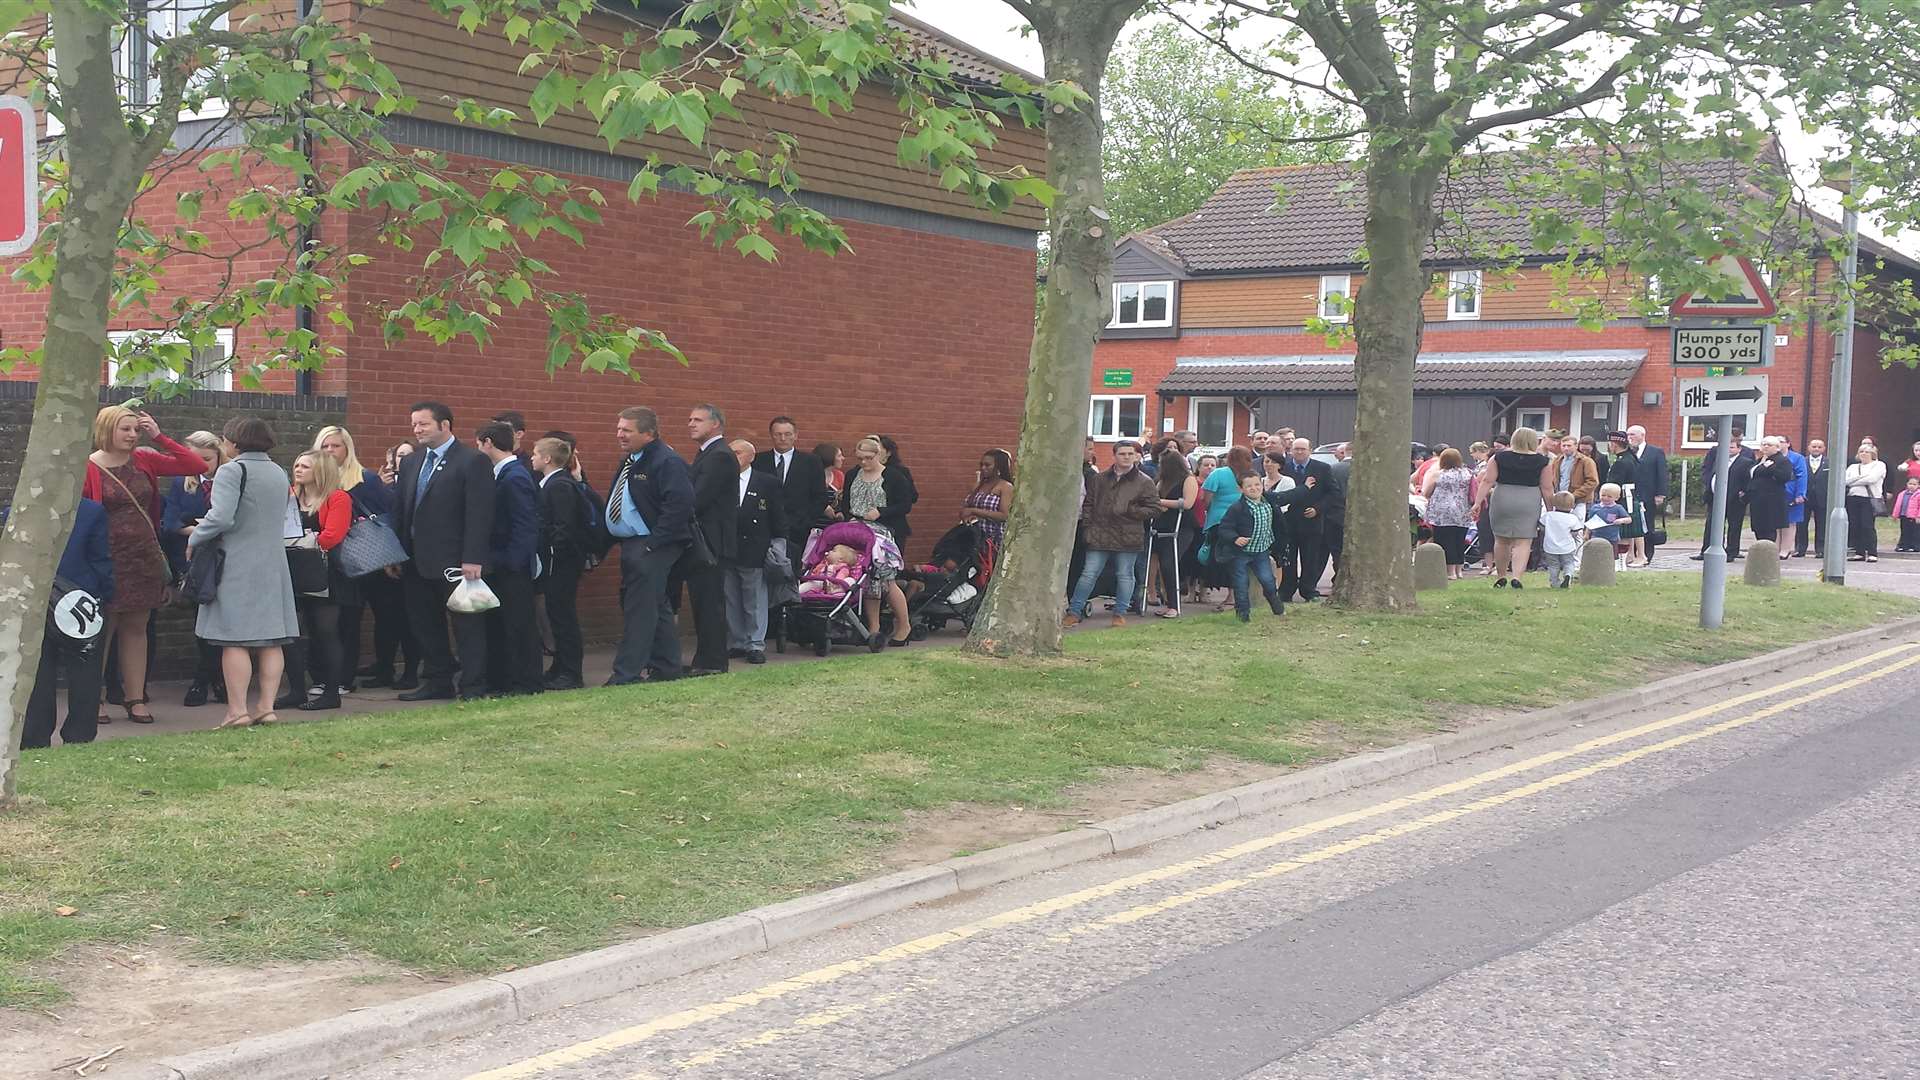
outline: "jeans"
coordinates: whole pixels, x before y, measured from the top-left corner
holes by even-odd
[[[1274,577],[1273,564],[1269,551],[1250,554],[1241,553],[1233,556],[1232,575],[1232,588],[1236,613],[1242,621],[1250,620],[1251,609],[1249,583],[1249,571],[1258,580],[1267,599],[1276,615],[1283,611],[1283,601]]]
[[[1081,618],[1085,616],[1090,595],[1101,574],[1110,562],[1114,565],[1116,576],[1115,601],[1115,615],[1119,615],[1131,602],[1136,593],[1135,568],[1139,552],[1132,551],[1110,551],[1089,549],[1069,605],[1070,613]]]

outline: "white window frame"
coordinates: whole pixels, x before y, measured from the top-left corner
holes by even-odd
[[[1680,432],[1683,449],[1708,449],[1718,445],[1717,434],[1717,418],[1723,415],[1732,415],[1745,421],[1744,425],[1736,428],[1746,446],[1755,446],[1766,433],[1764,429],[1766,401],[1750,404],[1756,407],[1708,412],[1681,413],[1680,418]],[[1702,442],[1691,439],[1691,420],[1697,417],[1708,421],[1707,436]]]
[[[1108,327],[1115,329],[1161,328],[1173,326],[1175,283],[1171,280],[1152,281],[1115,282],[1113,286],[1113,311]],[[1122,290],[1132,289],[1137,291],[1137,314],[1143,315],[1148,289],[1163,288],[1166,294],[1165,318],[1155,320],[1139,318],[1133,321],[1121,321]]]
[[[224,352],[225,366],[201,380],[200,389],[219,391],[231,391],[233,383],[234,331],[231,327],[215,329],[216,340]],[[142,337],[149,338],[153,344],[170,344],[179,342],[181,338],[174,332],[148,329],[108,330],[108,339],[117,346],[129,340]],[[155,372],[146,383],[122,384],[119,380],[119,364],[117,359],[109,357],[108,384],[115,386],[125,385],[130,386],[151,385],[153,380],[169,378],[168,374]],[[178,373],[172,373],[171,381],[179,381]]]
[[[1352,274],[1326,274],[1320,276],[1317,309],[1320,317],[1330,323],[1347,323],[1351,315],[1347,310],[1329,305],[1329,296],[1336,293],[1350,302],[1352,298]],[[1337,287],[1329,288],[1334,283],[1338,283]]]
[[[1450,271],[1447,278],[1446,317],[1448,321],[1467,321],[1480,319],[1483,305],[1483,271],[1476,269]],[[1471,311],[1460,311],[1461,301],[1471,298]]]
[[[1222,404],[1226,406],[1227,415],[1224,427],[1225,443],[1218,445],[1210,445],[1202,438],[1200,447],[1210,450],[1221,450],[1232,443],[1234,432],[1235,400],[1230,397],[1205,396],[1189,398],[1189,415],[1188,430],[1200,433],[1199,409],[1202,404]]]
[[[128,49],[126,34],[123,30],[113,47],[112,64],[115,72],[118,92],[124,106],[137,111],[151,105],[151,78],[146,71],[133,71],[135,54],[145,57],[147,50],[144,41],[138,50]],[[145,14],[148,26],[161,29],[167,38],[177,35],[183,16],[189,21],[201,9],[196,6],[183,13],[180,4],[194,5],[196,0],[149,0]],[[195,110],[181,109],[178,119],[182,121],[217,119],[229,114],[229,103],[220,98],[208,98]],[[64,133],[64,124],[48,110],[45,114],[46,132],[50,138]],[[229,30],[231,12],[222,12],[211,25],[218,30]],[[49,78],[56,62],[54,49],[49,49],[46,56]],[[134,100],[133,89],[137,78],[142,84],[138,100]]]
[[[1130,395],[1093,395],[1090,401],[1087,422],[1087,435],[1097,442],[1112,443],[1125,440],[1139,441],[1145,438],[1147,424],[1145,395]],[[1139,429],[1130,434],[1119,431],[1121,402],[1129,400],[1138,401],[1140,405]],[[1104,431],[1096,429],[1094,420],[1097,407],[1103,402],[1109,404],[1114,429]]]
[[[1514,410],[1514,431],[1525,426],[1544,436],[1551,425],[1551,407],[1519,407]],[[1538,418],[1538,423],[1530,423],[1528,418]]]

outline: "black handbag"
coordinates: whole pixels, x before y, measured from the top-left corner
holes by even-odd
[[[297,595],[323,598],[328,595],[328,562],[326,553],[316,546],[294,543],[285,548],[293,592]]]
[[[196,605],[208,604],[216,600],[218,587],[222,579],[226,557],[223,538],[217,538],[201,546],[189,562],[188,568],[182,579],[181,590],[184,599]],[[240,476],[239,500],[244,500],[248,470],[242,465],[239,470]]]

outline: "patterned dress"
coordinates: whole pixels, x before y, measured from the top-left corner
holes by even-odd
[[[893,534],[888,527],[877,522],[867,522],[864,516],[867,512],[883,509],[887,504],[883,483],[879,481],[870,481],[857,471],[847,474],[849,509],[852,518],[865,523],[891,547],[894,542]],[[877,558],[872,561],[869,589],[870,595],[880,596],[885,593],[887,584],[897,579],[901,567],[896,564],[890,566],[884,558]]]
[[[108,516],[109,543],[114,573],[114,597],[106,609],[113,612],[143,612],[159,607],[170,578],[154,526],[146,512],[154,491],[148,475],[130,462],[112,469],[102,469],[112,477],[101,484],[102,500]]]
[[[964,505],[968,508],[993,512],[1000,512],[1004,509],[1002,496],[996,491],[977,489],[968,495]],[[1006,526],[1005,521],[981,517],[975,520],[983,533],[998,547],[1003,545]]]

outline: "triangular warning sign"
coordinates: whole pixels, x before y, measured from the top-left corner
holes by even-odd
[[[1744,318],[1763,318],[1776,314],[1777,305],[1769,289],[1752,261],[1743,256],[1727,254],[1716,259],[1710,268],[1727,279],[1726,295],[1716,299],[1689,293],[1681,296],[1670,305],[1670,312],[1677,316],[1706,316]]]

